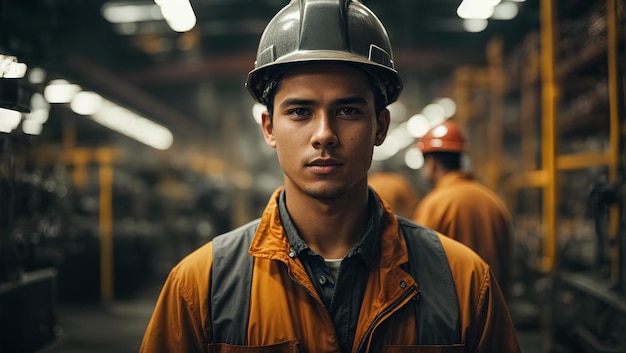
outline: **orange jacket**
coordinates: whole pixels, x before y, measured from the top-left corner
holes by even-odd
[[[479,183],[464,172],[457,171],[445,174],[436,184],[434,188],[421,201],[416,209],[413,220],[417,223],[433,229],[461,242],[474,250],[489,264],[505,294],[510,290],[513,259],[513,239],[511,217],[507,208],[494,192]]]
[[[340,352],[332,320],[300,261],[288,255],[290,246],[283,232],[277,202],[278,190],[270,200],[262,216],[249,250],[254,259],[246,340],[249,347],[236,347],[224,345],[211,345],[212,331],[210,320],[209,296],[213,242],[208,243],[183,259],[171,272],[163,288],[148,326],[140,349],[141,353],[242,352]],[[516,353],[520,351],[512,322],[498,285],[492,279],[488,265],[466,246],[440,234],[429,233],[442,243],[449,265],[458,301],[461,344],[435,347],[419,346],[411,294],[407,296],[407,289],[418,287],[417,282],[403,269],[408,260],[407,244],[398,229],[405,229],[415,236],[431,231],[407,221],[401,226],[389,207],[384,208],[380,256],[378,263],[370,272],[356,330],[353,352],[362,344],[361,352],[484,352]],[[420,288],[425,294],[429,288]]]
[[[396,214],[403,217],[408,218],[412,217],[414,211],[419,199],[418,194],[407,178],[400,174],[391,172],[375,172],[368,175],[368,184],[378,195],[388,203]]]

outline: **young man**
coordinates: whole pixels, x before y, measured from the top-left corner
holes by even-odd
[[[467,245],[479,254],[490,266],[505,296],[509,297],[512,284],[513,246],[512,220],[507,207],[494,192],[474,179],[470,174],[462,170],[461,162],[462,154],[467,152],[467,140],[458,125],[450,119],[430,129],[420,140],[417,145],[424,155],[424,165],[421,171],[425,179],[435,187],[420,201],[412,219],[417,223],[429,227]]]
[[[275,149],[284,175],[284,185],[272,195],[260,219],[224,235],[220,235],[182,260],[172,271],[164,286],[142,342],[141,352],[436,352],[520,352],[507,307],[486,263],[467,247],[433,231],[395,217],[392,210],[384,207],[367,185],[367,173],[371,163],[374,146],[382,144],[391,120],[386,106],[398,98],[402,85],[392,61],[391,47],[384,27],[363,3],[347,0],[293,0],[270,21],[261,39],[255,68],[249,75],[247,85],[254,98],[268,107],[261,120],[266,144]]]

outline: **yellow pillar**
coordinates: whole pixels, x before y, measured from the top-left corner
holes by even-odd
[[[113,226],[112,201],[113,169],[112,165],[113,161],[113,155],[112,150],[104,148],[97,150],[97,160],[99,164],[99,184],[100,198],[99,207],[100,253],[101,298],[101,302],[106,303],[111,302],[114,298],[114,281],[113,262],[114,258],[113,249]]]
[[[609,181],[612,185],[616,185],[619,181],[619,166],[620,162],[619,157],[620,139],[619,96],[619,87],[620,73],[618,63],[618,44],[622,40],[619,37],[619,20],[618,15],[617,0],[607,0],[607,25],[608,51],[607,55],[608,59],[608,74],[610,117],[610,139],[609,162]],[[610,208],[609,229],[610,244],[614,244],[610,247],[611,266],[610,272],[612,281],[616,282],[620,280],[620,266],[619,217],[619,207],[615,205]]]
[[[556,252],[558,235],[556,213],[558,202],[557,188],[558,182],[558,175],[556,166],[557,146],[557,114],[556,107],[558,92],[555,74],[555,36],[556,32],[554,0],[542,0],[541,5],[541,55],[542,63],[541,67],[542,85],[542,97],[543,109],[542,118],[543,124],[542,147],[542,166],[548,177],[544,190],[543,223],[544,227],[543,250],[543,257],[541,263],[542,270],[547,273],[553,271],[556,260]]]

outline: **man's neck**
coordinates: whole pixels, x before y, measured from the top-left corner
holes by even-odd
[[[367,184],[364,188],[355,188],[337,199],[316,199],[295,188],[285,188],[286,196],[286,206],[292,221],[297,229],[299,234],[309,247],[325,258],[343,258],[361,238],[364,234],[367,228],[369,214],[368,209],[368,197]]]

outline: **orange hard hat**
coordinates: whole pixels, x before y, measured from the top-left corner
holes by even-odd
[[[457,124],[448,119],[441,124],[437,125],[432,128],[417,142],[416,146],[422,153],[437,152],[453,152],[460,153],[467,152],[467,142],[463,133]]]

